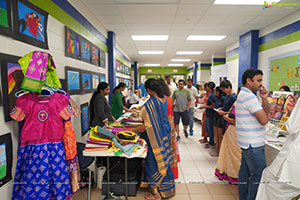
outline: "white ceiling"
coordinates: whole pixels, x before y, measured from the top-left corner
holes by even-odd
[[[162,67],[167,65],[174,58],[190,58],[191,62],[184,63],[185,66],[190,66],[195,61],[211,60],[213,54],[225,55],[226,48],[238,40],[239,36],[251,30],[260,29],[276,21],[297,10],[298,9],[281,9],[277,7],[273,7],[263,10],[261,6],[247,6],[213,5],[214,0],[178,0],[177,3],[143,4],[119,4],[114,0],[80,0],[87,8],[103,25],[107,30],[116,32],[117,41],[118,45],[122,48],[133,61],[138,61],[140,67],[148,63],[160,63]],[[133,41],[130,36],[134,34],[160,34],[169,35],[169,41]],[[220,41],[187,41],[186,39],[189,34],[201,34],[226,35],[227,37]],[[142,50],[161,50],[166,52],[162,55],[139,55],[138,52]],[[202,55],[190,56],[180,56],[175,53],[180,50],[183,51],[203,51]],[[299,0],[283,0],[280,2],[299,2]],[[143,0],[138,1],[143,3]]]

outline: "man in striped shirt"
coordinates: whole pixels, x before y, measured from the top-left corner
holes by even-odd
[[[255,200],[257,191],[263,170],[266,166],[265,151],[265,129],[264,125],[268,124],[269,105],[267,100],[268,92],[262,85],[263,72],[261,70],[253,69],[247,69],[242,76],[242,81],[243,85],[237,99],[236,106],[236,128],[237,142],[242,150],[242,155],[241,164],[238,177],[239,183],[239,199],[244,200]],[[262,100],[260,104],[254,92],[258,91]]]

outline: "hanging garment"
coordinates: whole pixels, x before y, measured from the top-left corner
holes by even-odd
[[[36,51],[28,53],[24,56],[18,61],[21,67],[24,77],[21,87],[22,89],[31,91],[36,92],[41,92],[44,83],[45,83],[56,88],[60,88],[62,87],[56,72],[55,68],[56,68],[51,55],[45,52]]]
[[[67,168],[66,157],[64,146],[62,139],[63,135],[63,124],[62,119],[68,120],[72,115],[74,111],[69,107],[67,97],[59,93],[55,93],[51,96],[47,97],[39,97],[34,92],[20,96],[17,100],[15,108],[11,111],[11,117],[17,121],[21,121],[25,118],[25,122],[22,130],[20,150],[19,150],[13,189],[12,200],[27,199],[37,199],[41,200],[56,199],[71,199],[71,190],[68,167]]]
[[[77,149],[76,138],[72,123],[70,120],[69,121],[65,121],[63,124],[63,141],[66,154],[66,160],[68,168],[70,180],[70,182],[72,194],[76,193],[80,188],[79,186],[80,176],[80,169],[77,154]]]

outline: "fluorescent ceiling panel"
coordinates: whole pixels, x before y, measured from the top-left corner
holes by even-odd
[[[215,0],[214,3],[214,4],[229,5],[264,5],[264,2],[267,0]],[[273,0],[268,2],[272,3],[270,2],[274,2],[276,3],[280,1],[281,0]]]
[[[187,39],[188,40],[205,40],[214,41],[218,41],[223,39],[227,36],[221,35],[189,35]]]
[[[190,59],[171,59],[172,62],[189,62],[192,60]]]
[[[168,64],[168,66],[183,66],[183,64]]]
[[[147,40],[145,41],[150,40],[168,40],[168,37],[170,36],[166,35],[133,35],[131,36],[133,40]]]
[[[160,54],[164,54],[164,51],[140,51],[137,53],[142,54],[156,54],[154,55]]]
[[[144,66],[160,66],[160,64],[144,64]]]
[[[179,55],[198,55],[202,54],[202,51],[177,51],[176,54]]]
[[[179,2],[179,0],[116,0],[114,1],[118,4],[175,4]]]

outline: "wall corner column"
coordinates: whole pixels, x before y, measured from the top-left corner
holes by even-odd
[[[116,46],[116,36],[114,32],[112,31],[108,31],[108,37],[107,41],[108,51],[108,82],[110,86],[111,90],[112,91],[116,86],[116,60],[115,56]],[[112,93],[110,93],[109,98],[110,105],[112,102]]]

